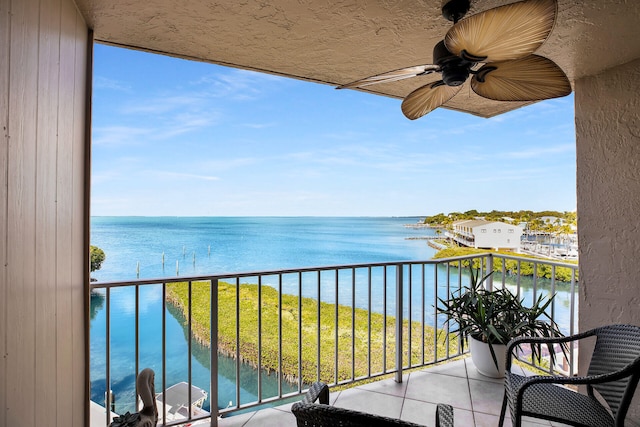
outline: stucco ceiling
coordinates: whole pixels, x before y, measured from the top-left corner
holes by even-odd
[[[76,0],[79,9],[92,29],[96,41],[240,68],[256,70],[335,86],[379,73],[413,65],[432,63],[432,47],[442,39],[452,24],[441,16],[441,0],[212,0]],[[554,60],[566,73],[572,82],[640,57],[640,0],[558,0],[558,20],[547,42],[536,53]],[[518,108],[524,104],[492,101],[477,96],[466,86],[445,106],[449,108],[488,117]],[[440,77],[436,73],[399,82],[370,86],[367,92],[402,99],[414,89]],[[513,1],[497,0],[474,0],[467,16]]]

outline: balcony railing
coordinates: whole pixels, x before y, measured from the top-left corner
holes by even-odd
[[[556,296],[548,314],[557,322],[565,334],[575,334],[577,317],[577,265],[493,254],[434,260],[350,265],[118,282],[92,283],[91,289],[97,305],[92,307],[91,346],[92,399],[117,413],[136,410],[135,374],[147,366],[155,370],[158,396],[160,416],[163,425],[179,425],[205,419],[212,426],[217,426],[217,417],[298,398],[312,381],[321,380],[331,385],[342,385],[391,374],[400,382],[403,371],[444,361],[462,355],[463,347],[455,335],[447,333],[443,316],[436,313],[437,301],[469,284],[464,263],[474,262],[485,270],[498,270],[487,282],[487,287],[506,287],[529,303],[542,294]],[[209,411],[203,411],[193,404],[200,389],[208,393]],[[178,404],[170,386],[184,381],[182,401]],[[575,371],[573,350],[565,370],[570,376]],[[110,423],[112,414],[106,410],[105,425]],[[555,279],[559,272],[565,273],[563,281]],[[546,364],[548,370],[558,369]]]

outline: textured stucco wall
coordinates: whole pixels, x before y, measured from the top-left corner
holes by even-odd
[[[640,58],[597,75],[579,80],[575,85],[577,156],[577,195],[578,227],[580,250],[580,308],[579,327],[582,331],[601,325],[613,323],[623,323],[640,325]],[[636,392],[630,418],[640,426],[640,392]],[[588,364],[588,351],[580,351],[580,365],[582,369]]]

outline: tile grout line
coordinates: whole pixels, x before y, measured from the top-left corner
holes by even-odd
[[[253,412],[251,416],[242,424],[242,427],[246,426],[249,422],[259,411],[254,411],[256,412]]]
[[[406,393],[408,389],[410,378],[411,380],[411,373],[408,373],[406,381],[406,386],[405,384],[404,391],[402,397],[402,402],[400,410],[400,414],[399,418],[402,419],[403,412],[404,410],[404,406],[406,399]]]
[[[476,420],[474,406],[473,400],[473,396],[471,391],[469,374],[468,367],[468,366],[465,360],[464,366],[466,377],[467,387],[469,395],[471,410],[474,426],[476,426]]]

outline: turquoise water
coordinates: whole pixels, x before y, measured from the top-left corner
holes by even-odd
[[[253,217],[193,218],[159,217],[91,217],[91,243],[104,250],[107,258],[100,270],[91,275],[100,281],[171,277],[176,277],[176,263],[179,276],[252,271],[317,266],[430,259],[435,252],[422,240],[409,239],[433,234],[433,230],[406,228],[403,224],[415,223],[418,218],[257,218]],[[124,288],[111,290],[111,389],[116,396],[116,413],[134,409],[135,344],[135,290]],[[140,367],[152,367],[156,372],[157,389],[162,383],[161,341],[162,313],[160,286],[145,286],[140,290]],[[105,337],[106,305],[103,291],[92,294],[91,349],[91,380],[92,400],[104,403],[106,341]],[[166,386],[187,380],[187,338],[183,317],[169,306],[166,315],[167,353]],[[221,358],[219,369],[219,407],[225,407],[231,400],[235,405],[235,365],[232,359]],[[193,341],[192,374],[193,384],[209,390],[209,350]],[[253,401],[257,394],[257,372],[244,365],[241,371],[241,403]],[[275,378],[263,374],[263,397],[277,395]],[[282,392],[294,391],[293,386],[287,386]]]
[[[140,217],[91,217],[91,243],[103,249],[107,257],[102,269],[93,273],[93,277],[101,281],[176,277],[176,263],[181,276],[272,270],[319,266],[401,261],[421,261],[431,259],[435,252],[425,241],[415,238],[434,234],[434,230],[408,228],[403,225],[415,223],[419,218],[384,218],[234,217],[212,218]],[[134,411],[135,339],[135,289],[124,288],[111,290],[111,388],[116,396],[116,412]],[[156,371],[156,389],[162,385],[161,333],[162,321],[162,287],[153,285],[140,288],[140,368],[151,367]],[[106,316],[104,295],[92,294],[91,350],[92,400],[103,404],[105,388]],[[187,380],[188,353],[186,329],[182,315],[168,306],[166,312],[167,355],[166,386]],[[231,358],[219,357],[219,394],[218,407],[226,407],[229,402],[236,404],[235,385],[235,363]],[[209,391],[209,350],[193,342],[191,359],[194,384]],[[566,284],[557,284],[555,307],[556,319],[565,333],[569,333],[571,292]],[[257,372],[248,366],[241,366],[241,403],[256,401],[257,392]],[[433,267],[427,266],[425,273],[427,287],[425,302],[430,311],[433,304]],[[263,373],[263,397],[277,396],[277,380]],[[521,278],[521,295],[528,304],[532,299],[533,280],[529,278]],[[382,312],[382,291],[379,285],[373,290],[372,306],[374,311]],[[413,292],[413,319],[420,319],[422,303],[420,292]],[[351,299],[350,286],[340,287],[339,302],[350,304]],[[389,283],[387,313],[394,313],[393,284]],[[364,291],[354,298],[358,307],[366,307],[369,299]],[[283,292],[297,294],[297,284],[284,282]],[[538,279],[538,292],[549,293],[548,281]],[[330,285],[329,290],[321,296],[323,301],[335,302]],[[439,270],[439,283],[444,285],[446,272]],[[313,285],[302,295],[315,297]],[[285,384],[284,393],[294,390],[294,386]],[[433,317],[427,313],[426,323],[431,324]],[[515,286],[507,279],[507,285],[515,292]],[[497,274],[493,280],[502,280]]]
[[[92,276],[100,280],[123,280],[136,278],[138,262],[140,278],[176,276],[176,262],[181,276],[228,272],[236,272],[369,262],[429,259],[435,252],[422,240],[406,240],[407,237],[433,235],[433,230],[405,228],[403,224],[416,222],[418,218],[325,218],[303,217],[223,217],[219,218],[199,217],[91,217],[91,243],[103,249],[108,257],[102,268]]]

